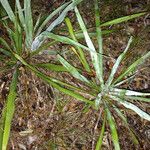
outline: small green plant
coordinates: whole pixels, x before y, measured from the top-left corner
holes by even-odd
[[[103,125],[99,139],[96,148],[97,150],[101,147],[102,139],[105,130],[106,118],[108,121],[112,134],[112,139],[114,143],[115,149],[120,149],[118,139],[115,122],[110,110],[111,105],[114,109],[123,120],[128,127],[128,124],[126,119],[116,104],[117,103],[123,105],[127,108],[132,110],[145,119],[150,120],[150,116],[133,104],[126,100],[129,99],[149,102],[149,98],[144,97],[150,95],[149,93],[142,93],[118,88],[120,85],[128,80],[128,75],[140,64],[147,58],[150,56],[150,52],[149,52],[136,61],[116,79],[114,76],[121,62],[129,48],[132,39],[131,37],[124,52],[118,57],[109,77],[105,83],[104,78],[103,58],[105,57],[110,58],[103,53],[102,42],[102,33],[108,33],[112,31],[101,31],[101,26],[106,26],[123,22],[145,14],[146,13],[141,13],[116,19],[102,24],[100,22],[97,1],[95,3],[96,32],[88,33],[84,23],[76,5],[80,3],[83,0],[78,0],[65,3],[53,12],[43,21],[43,18],[39,17],[35,24],[33,22],[30,0],[24,0],[24,8],[22,9],[20,1],[16,0],[15,14],[14,13],[7,0],[0,0],[1,3],[8,16],[8,17],[0,19],[6,29],[9,39],[0,38],[1,45],[0,52],[4,54],[0,58],[0,59],[5,64],[1,71],[7,71],[13,69],[14,72],[8,95],[6,104],[5,104],[0,122],[0,149],[6,150],[9,138],[11,123],[15,109],[15,99],[17,95],[16,88],[17,90],[17,81],[19,74],[19,67],[22,66],[33,72],[44,81],[60,91],[86,103],[96,109],[103,107],[105,112]],[[46,63],[32,64],[29,63],[33,56],[44,50],[51,45],[52,45],[58,42],[66,43],[72,46],[72,50],[79,59],[83,67],[84,68],[76,68],[67,61],[60,55],[57,56],[60,65]],[[52,30],[63,21],[67,14],[67,12],[74,9],[80,26],[83,32],[75,33],[70,20],[66,17],[66,22],[70,35],[72,39],[52,33]],[[49,69],[53,71],[67,72],[87,86],[91,90],[84,89],[61,81],[52,77],[46,75],[37,69],[41,67],[45,69]],[[94,46],[90,36],[97,36],[99,46],[99,50],[97,51]],[[96,77],[88,78],[82,73],[85,72],[92,77],[93,71],[89,65],[93,65],[96,73]],[[88,63],[85,54],[83,50],[87,50],[90,54],[92,63]],[[60,12],[62,13],[46,28],[47,23]],[[87,44],[87,47],[79,43],[78,40],[84,37]],[[83,95],[88,93],[93,99],[88,99]],[[53,40],[51,43],[46,40],[49,38]],[[129,127],[128,128],[131,132],[132,136],[136,139]]]
[[[1,18],[0,22],[2,23],[6,30],[8,37],[3,37],[5,38],[0,37],[0,45],[1,43],[0,51],[1,55],[0,59],[3,63],[3,67],[1,68],[1,72],[4,72],[12,70],[14,71],[12,81],[10,85],[9,93],[7,99],[7,101],[2,112],[2,116],[0,122],[0,150],[6,150],[10,132],[11,123],[15,109],[15,99],[18,93],[16,92],[19,73],[19,69],[22,65],[21,61],[22,62],[26,62],[24,60],[28,61],[35,55],[44,50],[51,45],[56,42],[45,42],[46,39],[42,37],[42,32],[46,30],[50,32],[58,25],[63,21],[68,11],[72,10],[75,6],[81,2],[81,0],[78,0],[74,2],[69,2],[65,3],[57,9],[44,19],[44,17],[39,16],[38,20],[34,24],[31,8],[31,0],[25,0],[21,4],[20,1],[16,0],[15,11],[14,13],[8,1],[9,0],[0,0],[2,6],[4,11],[8,16]],[[43,74],[34,67],[27,64],[27,66],[39,76],[49,81],[55,85],[58,81],[52,78],[47,79],[47,76]],[[61,14],[46,28],[47,23],[55,16],[58,14],[59,13]],[[56,66],[52,64],[52,68],[56,68],[53,70],[58,71],[65,68],[61,66]],[[37,39],[41,39],[39,43],[36,42]],[[21,7],[23,3],[23,8]]]
[[[136,14],[134,15],[116,19],[102,24],[100,23],[100,19],[98,5],[96,0],[95,5],[96,30],[96,34],[99,47],[98,51],[96,50],[92,41],[89,35],[83,20],[79,12],[77,7],[75,7],[75,11],[77,18],[79,24],[83,32],[84,38],[85,36],[85,41],[88,47],[85,46],[79,43],[74,32],[70,19],[66,18],[66,22],[70,35],[72,39],[67,37],[53,34],[54,33],[44,32],[43,35],[57,41],[68,44],[73,46],[72,49],[75,54],[79,59],[83,67],[83,69],[76,68],[66,60],[60,55],[57,57],[60,62],[67,70],[73,77],[79,80],[91,90],[85,91],[84,89],[76,89],[77,87],[74,87],[79,93],[87,94],[91,95],[92,100],[89,100],[82,97],[75,97],[79,100],[83,101],[87,103],[96,109],[103,108],[104,112],[102,129],[96,146],[96,150],[101,149],[103,137],[105,129],[105,124],[108,123],[110,127],[112,138],[113,143],[116,150],[120,149],[119,141],[117,132],[116,125],[112,112],[114,110],[123,121],[130,133],[134,143],[138,145],[138,140],[128,125],[127,119],[122,112],[119,106],[122,105],[126,108],[131,110],[135,112],[141,117],[149,121],[150,121],[150,115],[143,111],[138,107],[134,104],[134,100],[142,101],[146,102],[150,102],[150,99],[146,96],[150,96],[150,93],[144,93],[120,88],[119,86],[128,81],[136,75],[136,68],[146,60],[150,55],[150,51],[134,62],[125,70],[122,71],[118,77],[115,76],[122,61],[125,57],[128,51],[133,39],[131,36],[125,49],[119,56],[116,60],[113,66],[110,74],[107,80],[104,82],[104,65],[103,60],[104,58],[111,59],[103,53],[102,40],[102,32],[100,27],[120,23],[129,19],[145,14],[145,13]],[[85,71],[91,75],[92,75],[92,70],[90,66],[91,64],[86,59],[84,54],[83,49],[89,51],[91,58],[92,64],[96,73],[96,77],[89,79],[86,75],[84,76],[83,72]]]

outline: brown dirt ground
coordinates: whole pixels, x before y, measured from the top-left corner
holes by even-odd
[[[75,100],[72,98],[61,93],[44,83],[32,73],[22,67],[20,70],[21,73],[19,78],[18,91],[18,95],[16,101],[16,109],[12,125],[10,139],[8,149],[17,150],[56,150],[54,149],[63,150],[92,150],[92,142],[97,140],[102,126],[102,120],[100,120],[96,129],[94,129],[101,109],[98,111],[91,109],[85,111],[84,104]],[[135,59],[139,57],[147,51],[150,46],[150,14],[146,15],[146,16],[135,19],[127,23],[123,23],[109,28],[117,31],[104,37],[104,49],[106,54],[114,58],[116,58],[124,48],[127,42],[128,35],[132,35],[137,39],[127,57],[122,65],[126,67]],[[127,116],[129,125],[136,135],[140,142],[140,145],[136,146],[133,143],[127,130],[124,125],[114,112],[114,116],[116,121],[122,150],[150,150],[150,123],[142,119],[133,112],[124,110],[125,115]],[[148,0],[133,1],[129,0],[103,0],[100,7],[102,20],[105,21],[122,16],[142,11],[150,11],[150,1]],[[150,59],[145,64],[139,67],[146,69],[141,70],[137,76],[130,83],[122,86],[132,89],[142,91],[150,92]],[[40,1],[34,0],[32,4],[35,4],[33,11],[35,12],[35,17],[39,12],[40,9],[44,14],[49,12],[54,8],[58,7],[64,0],[58,0],[54,1],[48,0],[42,0]],[[94,23],[93,10],[93,5],[91,0],[85,0],[80,6],[81,12],[88,27],[93,27]],[[9,89],[9,81],[11,77],[11,72],[4,74],[0,74],[0,85],[1,89],[0,100],[0,109],[2,109],[7,94]],[[111,140],[110,130],[108,126],[103,141],[103,150],[113,150],[113,144]],[[43,62],[48,61],[54,61],[56,57],[50,57],[44,54],[36,57],[34,61],[42,60]],[[68,82],[72,81],[71,77],[66,74],[58,74],[50,72],[45,73],[58,77],[60,79],[66,78]],[[141,103],[137,102],[138,106],[150,114],[150,106],[146,103]],[[107,77],[111,67],[111,60],[106,60],[105,73]],[[57,48],[61,50],[66,46],[59,45],[49,48],[51,49]],[[75,18],[72,12],[68,14],[75,23]],[[75,59],[70,55],[66,56],[72,61]]]

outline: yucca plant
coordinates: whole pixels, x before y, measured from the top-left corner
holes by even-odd
[[[134,104],[134,100],[142,101],[146,102],[150,102],[150,93],[146,93],[120,88],[120,85],[127,82],[136,75],[136,68],[144,62],[150,55],[150,51],[149,51],[134,62],[125,70],[120,73],[118,77],[115,76],[122,61],[125,57],[128,51],[133,40],[133,37],[131,36],[124,51],[123,51],[115,61],[110,74],[106,82],[104,79],[105,74],[104,69],[104,63],[103,59],[112,59],[103,53],[103,47],[102,32],[101,27],[115,24],[120,23],[129,19],[145,14],[145,13],[136,14],[131,16],[122,17],[106,23],[101,24],[97,0],[95,2],[95,12],[96,30],[96,34],[99,48],[97,51],[91,39],[87,29],[77,7],[75,7],[75,11],[77,18],[79,24],[83,33],[87,47],[78,42],[71,23],[70,19],[68,18],[65,19],[71,38],[64,36],[57,35],[53,33],[48,32],[44,32],[43,35],[44,37],[48,37],[53,40],[72,45],[71,49],[79,59],[83,67],[82,69],[77,68],[74,66],[67,60],[58,54],[57,58],[70,74],[80,82],[81,82],[89,88],[89,91],[85,91],[83,88],[81,89],[74,87],[74,90],[78,90],[78,93],[82,93],[84,97],[75,97],[75,95],[68,94],[78,99],[87,103],[91,106],[96,109],[103,108],[104,112],[102,119],[103,123],[99,138],[96,145],[96,150],[101,149],[102,143],[103,138],[105,130],[105,125],[107,122],[110,127],[112,138],[113,143],[116,150],[120,149],[119,141],[117,131],[117,126],[114,118],[112,113],[116,112],[122,120],[130,133],[134,143],[138,145],[138,140],[130,128],[128,124],[127,119],[122,112],[122,108],[119,107],[122,105],[126,108],[131,110],[138,114],[140,117],[149,121],[150,121],[150,115],[145,112],[138,107]],[[91,63],[88,62],[84,54],[83,49],[89,51],[91,58]],[[93,65],[96,75],[94,79],[93,74],[93,70],[90,65]],[[83,73],[84,71],[92,77],[90,79]],[[91,96],[91,99],[85,98],[87,94]],[[42,67],[49,65],[47,64],[42,64]]]
[[[25,60],[29,61],[31,57],[37,54],[41,51],[44,50],[51,45],[56,42],[44,42],[45,38],[41,37],[41,33],[46,30],[47,31],[51,31],[58,25],[63,21],[68,11],[72,10],[72,9],[83,0],[78,0],[74,2],[69,2],[65,3],[45,18],[40,15],[34,24],[31,8],[31,0],[24,0],[24,2],[21,2],[18,0],[15,1],[15,11],[13,11],[8,1],[9,0],[0,0],[3,9],[4,15],[6,11],[7,16],[1,18],[0,22],[6,30],[6,34],[4,37],[0,37],[0,53],[1,55],[0,60],[4,65],[0,68],[2,72],[11,71],[15,72],[13,74],[12,81],[10,85],[9,93],[7,99],[7,101],[4,107],[2,112],[2,116],[0,122],[0,150],[6,150],[10,132],[11,123],[15,109],[15,99],[17,95],[16,88],[17,90],[17,81],[19,74],[19,68],[23,65],[19,60]],[[29,65],[28,67],[33,71],[39,76],[50,82],[55,85],[58,81],[52,78],[48,79],[46,78],[48,77],[39,72],[36,68]],[[60,15],[53,21],[52,21],[50,25],[46,27],[46,26],[53,17],[58,14]],[[56,71],[62,68],[61,66],[56,68],[54,64],[52,66]],[[40,43],[36,43],[36,39],[40,39]],[[31,50],[35,50],[34,52]]]
[[[83,0],[78,0],[65,3],[49,15],[44,21],[39,17],[35,24],[32,17],[31,4],[30,0],[24,0],[24,7],[22,8],[22,3],[18,0],[16,0],[15,13],[12,9],[9,4],[8,0],[0,0],[1,4],[9,17],[2,18],[1,21],[6,29],[8,36],[6,39],[0,38],[1,45],[0,49],[1,55],[1,60],[4,64],[3,71],[7,71],[9,69],[14,71],[6,103],[3,110],[0,122],[0,149],[6,150],[10,132],[11,122],[15,108],[15,99],[17,95],[16,88],[17,90],[17,81],[19,74],[19,67],[23,65],[33,72],[47,83],[60,91],[88,104],[94,108],[104,107],[105,112],[104,119],[107,117],[112,133],[112,137],[116,149],[119,149],[118,138],[114,120],[109,108],[111,105],[126,123],[127,126],[127,122],[126,119],[116,105],[115,101],[130,109],[133,109],[142,117],[149,120],[149,115],[144,112],[134,105],[123,99],[136,99],[142,101],[150,101],[145,96],[149,95],[149,93],[141,93],[129,90],[116,88],[121,84],[127,81],[128,79],[123,79],[150,55],[149,52],[135,62],[115,80],[114,76],[120,63],[127,51],[132,40],[131,37],[129,41],[126,49],[117,59],[109,78],[106,82],[104,80],[103,57],[110,58],[103,54],[102,43],[102,33],[109,33],[109,31],[102,32],[100,27],[123,22],[145,14],[146,13],[141,13],[116,19],[102,24],[100,24],[97,2],[95,4],[96,32],[88,33],[81,16],[76,6],[78,4]],[[57,42],[66,43],[73,46],[71,48],[78,57],[83,67],[84,68],[76,68],[68,62],[60,55],[58,55],[58,61],[60,61],[60,65],[51,64],[47,63],[31,64],[29,60],[35,55],[44,50],[51,45],[55,44]],[[74,9],[79,23],[83,33],[74,33],[70,20],[66,18],[66,23],[68,27],[70,35],[72,39],[52,33],[51,31],[64,20],[68,11]],[[85,85],[91,89],[90,91],[74,85],[67,83],[46,75],[37,69],[42,67],[53,71],[68,72],[73,76],[79,80]],[[99,51],[96,51],[90,36],[95,36],[96,34],[99,45]],[[93,64],[96,75],[92,80],[83,75],[84,70],[90,75],[94,72],[90,65]],[[101,146],[106,120],[104,121],[101,134],[97,146],[97,150]],[[83,50],[86,50],[90,52],[92,63],[88,63]],[[81,44],[77,41],[84,36],[88,47]],[[46,28],[47,23],[60,12],[62,13]],[[83,93],[91,95],[92,99],[87,99]],[[47,39],[52,39],[52,42],[48,42]]]

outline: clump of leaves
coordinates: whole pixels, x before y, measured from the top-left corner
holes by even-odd
[[[16,89],[17,87],[17,81],[19,74],[19,69],[23,64],[29,68],[33,71],[40,77],[49,82],[58,88],[57,82],[61,82],[47,76],[43,74],[31,65],[29,65],[25,62],[28,61],[35,55],[44,50],[51,45],[55,43],[54,41],[50,42],[44,41],[47,39],[42,36],[43,30],[49,32],[51,31],[58,25],[63,21],[68,11],[72,10],[75,6],[81,2],[81,0],[78,0],[74,2],[69,2],[65,3],[58,8],[48,16],[45,18],[40,15],[36,22],[34,23],[32,15],[31,6],[31,0],[24,0],[24,2],[21,2],[18,0],[15,1],[16,5],[15,6],[15,11],[14,13],[8,1],[9,0],[0,0],[1,4],[3,8],[3,14],[7,14],[7,16],[1,18],[0,22],[1,22],[6,30],[7,36],[3,37],[0,37],[0,45],[1,43],[0,51],[1,55],[0,59],[3,63],[3,67],[1,68],[1,72],[12,70],[14,71],[12,81],[10,85],[9,93],[7,99],[7,101],[5,105],[2,113],[2,117],[0,121],[0,149],[5,150],[7,147],[10,132],[11,122],[15,108],[15,99],[17,95]],[[46,28],[46,26],[51,19],[58,14],[60,15]],[[52,63],[52,68],[56,68],[53,70],[59,71],[62,66],[55,67]],[[23,4],[23,9],[22,7]],[[37,41],[38,38],[38,43]]]
[[[148,57],[150,56],[150,51],[135,62],[116,79],[114,76],[121,61],[124,57],[129,48],[132,39],[131,37],[129,41],[125,50],[118,58],[107,81],[104,81],[104,76],[103,57],[108,57],[103,54],[102,43],[102,32],[100,27],[114,24],[129,20],[142,15],[145,13],[136,14],[120,18],[107,22],[103,24],[100,24],[98,8],[97,2],[96,0],[95,6],[96,28],[96,32],[89,34],[78,10],[76,6],[83,0],[77,0],[70,2],[65,3],[53,12],[43,21],[43,18],[39,17],[35,24],[32,18],[31,4],[29,0],[24,0],[24,8],[22,9],[20,1],[16,0],[16,9],[15,13],[14,13],[7,0],[0,0],[1,3],[8,16],[9,20],[2,18],[1,21],[5,27],[9,38],[8,39],[0,38],[1,45],[0,52],[3,53],[1,60],[4,62],[5,66],[3,69],[5,71],[13,68],[14,72],[8,95],[6,104],[3,109],[2,116],[0,123],[0,149],[6,150],[10,132],[11,122],[15,108],[15,99],[17,94],[16,90],[17,86],[17,79],[19,75],[19,67],[21,66],[26,67],[33,72],[47,83],[51,85],[60,91],[88,104],[94,108],[104,107],[105,113],[104,120],[108,120],[112,133],[112,138],[116,149],[119,149],[119,145],[115,122],[113,117],[111,114],[109,107],[113,106],[114,108],[124,121],[127,123],[126,119],[121,112],[117,107],[115,102],[123,105],[127,108],[131,109],[139,115],[145,119],[150,120],[150,116],[133,104],[125,100],[128,99],[134,99],[149,102],[149,98],[144,97],[150,94],[148,93],[142,93],[129,90],[123,89],[118,88],[119,85],[127,81],[129,79],[123,79],[131,72],[141,63]],[[72,45],[72,49],[78,57],[80,61],[83,66],[83,69],[78,69],[65,60],[61,55],[58,55],[58,59],[62,65],[48,64],[30,64],[28,60],[33,56],[44,50],[48,47],[56,42],[60,42],[65,43]],[[66,16],[68,11],[74,9],[77,16],[78,21],[83,33],[79,34],[75,34],[72,27],[70,20],[66,18],[66,22],[72,39],[63,36],[57,35],[51,32],[54,28],[62,22]],[[74,77],[84,83],[87,87],[91,88],[91,92],[84,89],[61,81],[52,77],[46,75],[37,69],[40,67],[56,71],[65,71],[70,73]],[[86,59],[83,49],[89,51],[91,58],[96,74],[96,78],[89,79],[81,73],[85,70],[88,74],[92,75],[92,70],[89,63]],[[99,51],[96,51],[90,36],[95,36],[96,34],[99,45]],[[105,121],[104,121],[97,147],[98,150],[101,145],[103,136],[105,128]],[[84,35],[87,46],[82,45],[78,42],[78,38],[84,37]],[[59,16],[45,29],[45,27],[52,18],[59,13],[61,12]],[[89,94],[96,99],[91,100],[85,97],[82,93]],[[46,39],[50,38],[53,42],[47,42]],[[10,60],[6,63],[5,60]]]

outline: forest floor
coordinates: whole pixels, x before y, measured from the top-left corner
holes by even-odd
[[[95,128],[99,114],[99,111],[94,110],[91,108],[87,111],[83,108],[86,105],[74,99],[59,92],[43,82],[33,74],[23,68],[20,68],[21,73],[18,86],[18,95],[16,101],[16,108],[12,124],[9,146],[9,150],[63,150],[92,150],[98,138],[102,125],[102,119],[98,122],[96,130]],[[129,35],[133,35],[137,39],[130,50],[130,52],[124,63],[126,67],[132,62],[149,50],[150,46],[150,13],[145,16],[133,20],[110,27],[108,28],[114,30],[114,32],[103,36],[104,46],[104,53],[112,57],[116,58],[124,48],[126,46]],[[140,144],[137,146],[134,145],[126,128],[119,118],[114,114],[116,121],[120,144],[122,150],[150,150],[150,122],[144,120],[131,111],[127,110],[125,111],[130,127],[134,132],[138,139]],[[100,4],[101,20],[103,22],[127,15],[133,14],[139,12],[148,11],[150,12],[150,0],[102,0]],[[141,70],[137,76],[129,83],[125,85],[127,88],[145,92],[150,92],[150,66],[150,60],[147,60],[145,64],[139,67],[142,68],[147,68]],[[33,0],[33,11],[35,18],[42,12],[43,14],[47,14],[62,4],[65,0],[58,0],[54,1],[48,0]],[[94,8],[92,0],[84,0],[79,6],[80,11],[88,28],[93,27],[94,25]],[[3,74],[0,74],[0,108],[2,108],[8,92],[9,80],[11,77],[11,73],[7,73]],[[111,139],[110,130],[108,126],[106,129],[103,141],[103,150],[113,150],[113,145]],[[35,61],[41,60],[39,61],[47,62],[55,60],[55,56],[50,56],[46,54],[42,54],[34,57]],[[74,79],[64,72],[64,74],[48,72],[46,74],[50,74],[62,80],[65,78],[70,82]],[[148,113],[150,114],[150,105],[144,103],[136,102],[138,106]],[[67,45],[56,44],[58,45],[48,48],[54,50],[56,49],[62,51],[67,49]],[[111,60],[107,60],[105,66],[105,70],[106,78],[112,66]],[[74,12],[70,12],[68,15],[77,29],[78,27]],[[73,63],[76,58],[71,55],[66,55]],[[57,27],[56,32],[65,24],[63,23],[61,27]]]

